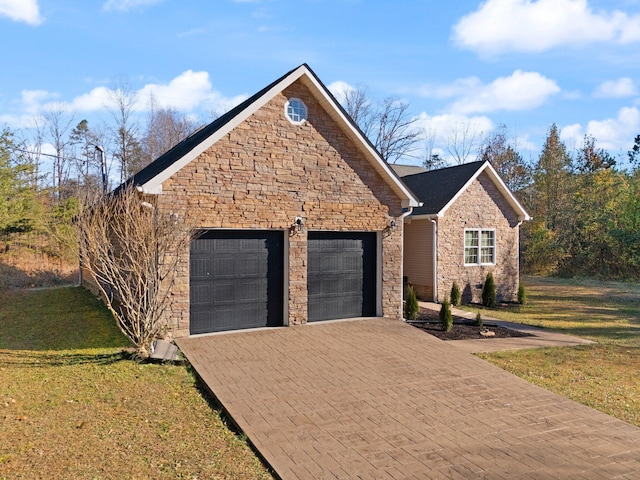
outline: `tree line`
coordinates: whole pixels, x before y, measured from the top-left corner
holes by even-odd
[[[521,255],[523,272],[535,274],[640,279],[640,135],[636,136],[628,157],[629,168],[621,168],[616,158],[597,146],[597,140],[588,134],[576,152],[571,152],[561,140],[556,124],[550,127],[538,159],[525,161],[517,150],[517,141],[509,137],[507,127],[502,125],[484,137],[467,125],[446,134],[449,163],[459,164],[476,160],[489,160],[534,219],[521,226]],[[12,239],[30,240],[57,255],[63,255],[73,243],[71,222],[83,198],[112,188],[198,129],[201,125],[174,109],[160,107],[152,97],[148,99],[146,119],[142,122],[133,110],[139,98],[124,82],[112,90],[112,108],[108,110],[110,121],[92,127],[86,119],[79,120],[62,106],[52,106],[37,117],[29,136],[5,127],[0,132],[0,239],[8,249]],[[435,132],[417,128],[416,118],[410,116],[408,103],[391,97],[377,103],[369,99],[364,88],[347,92],[340,102],[388,163],[417,158],[428,170],[448,166],[441,155],[433,153]],[[53,152],[45,155],[43,148],[46,143]]]
[[[590,276],[598,278],[636,280],[640,278],[640,135],[636,136],[633,148],[627,153],[630,168],[620,168],[616,159],[603,149],[598,147],[595,137],[586,134],[582,146],[572,154],[559,137],[558,127],[554,124],[550,128],[538,160],[531,168],[531,183],[516,191],[530,210],[534,219],[523,226],[521,244],[524,272],[565,276]]]
[[[640,280],[640,135],[635,137],[633,147],[627,154],[628,168],[622,168],[617,159],[605,150],[598,147],[596,138],[588,134],[584,136],[582,145],[572,153],[560,137],[558,128],[554,123],[549,129],[537,160],[525,162],[506,135],[506,127],[502,126],[484,141],[479,153],[479,159],[490,161],[510,188],[530,213],[532,219],[521,226],[521,264],[523,273],[572,277],[587,276],[604,279]]]
[[[77,256],[77,242],[72,221],[80,206],[86,199],[111,190],[121,182],[198,129],[201,125],[174,108],[160,107],[153,97],[146,99],[146,118],[136,113],[139,97],[123,80],[111,90],[110,107],[105,107],[106,120],[91,126],[87,119],[78,118],[65,104],[51,104],[34,117],[29,128],[14,131],[5,125],[0,131],[0,252],[16,246],[40,254],[74,261]]]

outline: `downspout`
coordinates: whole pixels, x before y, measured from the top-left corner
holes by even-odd
[[[518,292],[521,280],[520,273],[520,233],[519,229],[523,222],[523,220],[520,220],[516,226],[518,233],[516,237],[517,245],[517,280],[518,284],[516,287],[516,292]]]
[[[433,301],[437,303],[438,301],[438,294],[437,273],[438,267],[437,250],[438,230],[438,226],[437,219],[431,219],[433,226],[433,240],[432,244],[433,272]]]
[[[401,285],[400,284],[401,300],[402,300],[404,289],[404,253],[405,255],[404,246],[404,237],[405,233],[404,222],[405,218],[412,214],[414,207],[407,207],[407,211],[402,213],[400,217],[401,222],[402,226],[401,239],[402,250],[401,273],[400,279]],[[404,320],[404,314],[402,305],[402,301],[400,304],[400,318]]]

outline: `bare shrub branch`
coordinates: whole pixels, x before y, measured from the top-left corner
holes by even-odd
[[[166,326],[163,315],[168,305],[169,297],[177,276],[177,268],[181,254],[187,251],[192,235],[192,229],[188,218],[182,218],[176,214],[159,211],[149,199],[145,200],[133,187],[127,187],[115,193],[88,203],[78,218],[77,222],[83,266],[92,276],[121,330],[136,345],[140,358],[148,357],[154,339],[162,337]]]

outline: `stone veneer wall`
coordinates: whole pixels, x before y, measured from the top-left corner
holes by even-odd
[[[453,281],[457,281],[463,293],[463,301],[481,302],[482,287],[488,272],[494,272],[498,301],[516,301],[519,278],[519,221],[516,213],[508,203],[487,174],[483,172],[452,205],[438,221],[438,268],[437,279],[438,301],[442,301],[449,296]],[[464,266],[464,232],[466,228],[496,229],[496,265]]]
[[[270,101],[215,144],[163,183],[163,192],[158,199],[160,209],[176,212],[189,210],[199,228],[288,230],[297,216],[303,217],[306,230],[353,231],[383,231],[394,217],[400,228],[391,234],[379,235],[382,240],[382,315],[400,319],[402,293],[401,264],[402,260],[401,201],[350,140],[346,137],[302,83],[298,81]],[[288,324],[303,324],[307,318],[307,232],[288,237],[288,297]],[[189,326],[189,252],[183,252],[178,278],[167,314],[167,323],[176,336],[187,335]],[[302,99],[308,107],[308,119],[303,125],[292,125],[284,115],[285,101],[292,96]]]

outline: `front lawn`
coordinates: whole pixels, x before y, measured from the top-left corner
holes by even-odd
[[[640,427],[640,285],[615,282],[599,282],[592,280],[572,280],[535,277],[526,277],[524,281],[528,295],[528,303],[521,307],[499,308],[495,310],[481,310],[483,316],[548,328],[564,333],[594,340],[597,344],[572,347],[552,348],[479,354],[479,356],[531,382]],[[478,308],[468,309],[475,312]]]
[[[243,478],[272,478],[249,447],[225,426],[219,412],[209,404],[186,367],[174,365],[142,364],[122,358],[121,350],[129,345],[104,307],[83,289],[73,287],[35,291],[15,290],[0,294],[0,455],[0,479],[58,478],[63,479],[96,478],[178,479]]]

